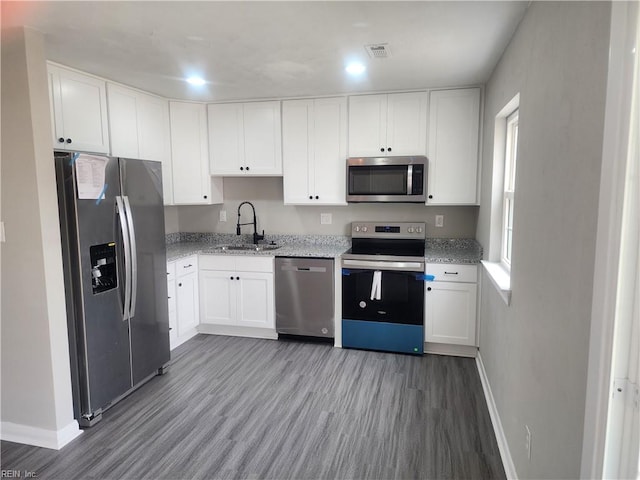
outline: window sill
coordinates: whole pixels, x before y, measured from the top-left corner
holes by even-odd
[[[483,261],[481,262],[493,284],[496,288],[499,294],[507,306],[510,306],[511,296],[510,277],[510,273],[499,263]]]

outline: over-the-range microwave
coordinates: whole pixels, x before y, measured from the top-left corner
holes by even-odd
[[[385,202],[424,203],[426,199],[426,187],[428,159],[424,156],[401,156],[397,157],[355,157],[347,159],[347,202]]]

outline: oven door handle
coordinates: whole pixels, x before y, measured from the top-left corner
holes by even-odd
[[[424,262],[381,261],[361,260],[343,259],[342,263],[344,267],[350,267],[373,270],[394,270],[401,271],[418,272],[422,273],[424,270]]]

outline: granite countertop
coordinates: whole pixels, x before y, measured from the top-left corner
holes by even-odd
[[[255,251],[247,250],[223,251],[220,246],[225,245],[248,244],[252,243],[251,235],[243,235],[208,233],[182,233],[167,235],[167,259],[171,261],[197,254],[303,257],[338,258],[350,248],[350,237],[333,235],[267,235],[267,242],[274,242],[282,247],[276,249]],[[478,264],[482,258],[482,247],[475,239],[427,239],[425,245],[425,263]]]
[[[427,239],[425,247],[425,259],[426,263],[440,263],[463,264],[479,264],[482,259],[483,251],[482,246],[474,239]]]
[[[346,236],[304,235],[268,235],[266,240],[281,246],[276,249],[255,251],[251,250],[238,250],[224,251],[219,248],[223,245],[252,244],[252,235],[216,234],[180,234],[178,241],[172,241],[170,237],[167,246],[167,259],[170,261],[195,254],[227,255],[276,256],[332,258],[337,258],[350,248],[350,238]]]

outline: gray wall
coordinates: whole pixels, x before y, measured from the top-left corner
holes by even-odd
[[[519,154],[516,179],[514,240],[511,277],[512,301],[510,308],[505,305],[487,277],[483,275],[480,314],[480,351],[519,478],[579,478],[585,399],[599,184],[602,149],[610,12],[609,4],[590,2],[533,2],[486,86],[482,182],[483,194],[478,223],[478,239],[484,246],[489,244],[494,117],[516,93],[520,92]],[[530,462],[525,453],[525,423],[532,431],[532,452]]]
[[[74,423],[73,417],[62,264],[55,178],[51,144],[51,129],[43,36],[33,31],[18,29],[2,29],[1,123],[2,127],[2,217],[6,227],[6,243],[2,246],[1,375],[1,422],[53,431],[58,431]]]
[[[166,232],[210,232],[235,233],[238,206],[243,200],[251,201],[255,205],[258,218],[258,228],[272,234],[303,234],[346,235],[350,233],[350,222],[357,220],[423,221],[427,222],[427,236],[432,237],[459,238],[474,238],[477,224],[478,207],[439,207],[420,204],[351,204],[347,206],[284,206],[283,201],[282,178],[224,178],[224,195],[225,201],[224,205],[165,207]],[[320,225],[320,213],[332,213],[332,225]],[[444,227],[438,229],[434,225],[434,217],[437,213],[444,215]],[[245,206],[242,210],[242,223],[251,221],[251,209]],[[219,210],[227,210],[227,222],[219,222]],[[243,227],[248,233],[251,227]]]

